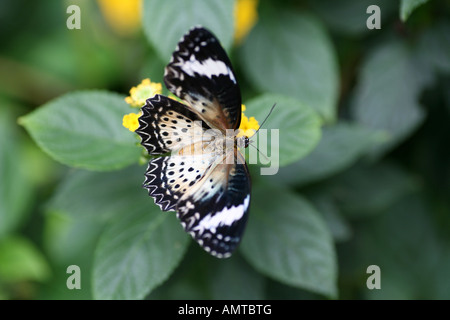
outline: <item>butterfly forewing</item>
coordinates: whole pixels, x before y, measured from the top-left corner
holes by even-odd
[[[211,127],[217,128],[223,131],[227,129],[237,129],[240,123],[241,109],[241,99],[240,90],[229,59],[217,38],[209,31],[199,26],[190,30],[179,43],[165,71],[164,81],[168,89],[180,98],[186,101],[191,109],[197,112],[200,117]]]
[[[141,144],[147,149],[148,153],[153,155],[162,154],[179,149],[200,139],[205,129],[201,124],[201,120],[192,112],[187,109],[185,105],[167,97],[160,95],[156,95],[148,100],[142,109],[142,114],[139,119],[140,126],[136,131],[142,139]]]

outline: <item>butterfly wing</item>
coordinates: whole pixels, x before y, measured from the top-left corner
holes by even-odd
[[[147,100],[141,110],[143,114],[138,118],[139,126],[136,132],[141,138],[141,143],[147,150],[149,154],[154,155],[162,154],[179,149],[200,139],[202,134],[205,130],[199,117],[177,101],[161,95],[157,95]]]
[[[211,132],[202,126],[202,121],[182,104],[170,98],[160,95],[156,95],[148,100],[142,108],[142,114],[139,118],[139,126],[136,132],[141,138],[141,143],[147,150],[150,155],[160,155],[172,152],[172,157],[159,157],[151,159],[146,172],[144,186],[163,211],[173,210],[180,197],[198,178],[199,173],[205,171],[214,159],[213,148],[211,144],[215,142],[215,137],[211,136]],[[175,178],[179,182],[173,183]]]
[[[249,209],[251,184],[248,168],[241,154],[235,150],[238,159],[231,163],[223,158],[217,158],[214,153],[195,154],[187,156],[181,153],[177,153],[169,157],[159,157],[151,160],[146,175],[144,186],[162,210],[177,210],[177,216],[185,230],[209,253],[220,258],[229,257],[240,242],[246,223]]]
[[[238,129],[240,124],[241,110],[241,94],[229,58],[216,37],[209,31],[201,27],[194,27],[179,42],[170,62],[165,69],[164,81],[168,89],[177,96],[188,103],[188,108],[194,112],[212,128],[217,128],[223,131],[227,129]]]
[[[149,163],[145,176],[146,178],[143,185],[154,199],[156,204],[164,211],[175,210],[178,202],[190,189],[202,179],[215,160],[215,157],[213,153],[202,152],[201,148],[207,148],[202,141],[181,149],[169,156],[153,158]]]
[[[186,231],[209,253],[219,258],[225,258],[230,256],[240,242],[247,221],[250,202],[251,181],[247,165],[241,154],[235,149],[238,161],[230,165],[225,161],[211,166],[198,183],[186,192],[177,204],[177,215]]]

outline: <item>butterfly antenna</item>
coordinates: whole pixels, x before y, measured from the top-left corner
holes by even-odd
[[[259,127],[257,131],[256,131],[254,135],[258,133],[261,128],[262,128],[266,121],[269,117],[274,109],[276,105],[276,103],[274,103],[274,104],[266,117],[262,123]]]
[[[252,144],[249,144],[256,149],[259,153],[260,154],[269,162],[270,161],[267,157],[267,156],[262,153],[257,147]]]
[[[259,127],[257,131],[253,134],[253,136],[257,134],[261,128],[262,128],[266,121],[269,117],[274,109],[276,105],[276,103],[274,103],[274,104],[271,108],[271,109],[266,117],[262,123]],[[268,161],[270,161],[267,157],[267,156],[262,153],[258,148],[251,143],[252,142],[251,140],[249,145],[250,145],[256,149],[259,153],[260,154]]]

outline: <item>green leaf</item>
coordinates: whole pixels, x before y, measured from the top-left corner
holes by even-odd
[[[416,177],[409,175],[400,166],[387,162],[382,162],[377,164],[369,166],[357,166],[343,173],[330,181],[331,190],[330,191],[338,202],[346,216],[353,217],[365,217],[368,215],[382,212],[394,203],[406,195],[418,189],[419,183]]]
[[[24,219],[32,197],[32,185],[26,171],[27,166],[29,166],[28,159],[24,157],[21,145],[22,141],[14,124],[16,120],[13,116],[9,107],[5,107],[7,101],[1,101],[0,110],[0,184],[0,239],[4,236],[17,228]]]
[[[47,206],[48,211],[61,212],[67,213],[71,217],[75,219],[85,218],[89,218],[94,221],[107,220],[114,216],[123,215],[123,213],[128,211],[130,205],[139,201],[148,202],[145,204],[152,207],[152,200],[148,198],[147,193],[142,187],[144,179],[145,167],[141,166],[132,166],[119,171],[109,172],[101,172],[77,171],[71,173],[57,189]]]
[[[154,290],[145,298],[151,300],[205,300],[213,298],[210,292],[214,276],[219,276],[215,269],[225,260],[215,258],[208,254],[198,245],[194,244],[189,246],[184,258],[168,280],[163,284]]]
[[[3,282],[13,282],[30,280],[41,281],[46,280],[50,274],[50,269],[43,255],[36,247],[36,246],[27,239],[20,236],[9,236],[0,240],[0,280]]]
[[[142,184],[145,167],[132,166],[122,170],[110,172],[72,171],[57,189],[52,198],[45,208],[47,212],[44,239],[45,248],[53,263],[60,266],[55,272],[59,273],[61,268],[65,269],[68,265],[75,264],[81,268],[83,275],[81,279],[83,291],[89,291],[93,284],[90,281],[95,249],[99,238],[107,222],[125,215],[136,206],[141,207],[143,211],[154,206],[153,201],[147,194],[146,190],[142,188]],[[75,299],[84,295],[74,292],[70,293],[65,292],[60,295],[65,298]],[[49,290],[43,295],[54,296],[53,290]],[[48,285],[58,285],[54,280]],[[57,278],[65,275],[55,274]]]
[[[403,43],[390,41],[383,43],[372,50],[363,63],[359,83],[356,88],[351,108],[353,116],[358,123],[375,130],[385,130],[389,135],[389,142],[374,148],[372,155],[377,157],[394,147],[405,139],[415,131],[425,118],[425,114],[419,103],[419,96],[424,86],[428,81],[427,77],[422,75],[417,67],[407,46]]]
[[[115,226],[119,217],[125,217],[137,210],[144,216],[153,211],[164,214],[158,210],[142,185],[145,168],[144,166],[132,166],[119,171],[107,172],[73,171],[59,187],[47,206],[48,215],[45,236],[45,245],[53,261],[61,265],[65,263],[78,264],[83,270],[91,270],[91,266],[94,255],[94,248],[101,233],[105,226],[105,222],[113,222]],[[83,284],[83,288],[89,288],[91,284]],[[67,296],[71,298],[76,298],[75,294]]]
[[[41,286],[39,286],[39,290],[34,297],[37,300],[93,300],[90,282],[91,276],[91,270],[90,265],[81,263],[81,265],[78,259],[63,265],[53,266],[54,274],[53,272],[52,277]],[[80,269],[80,283],[81,289],[77,289],[69,290],[66,284],[68,279],[73,273],[73,271],[68,273],[67,268],[72,265],[77,265]]]
[[[268,276],[283,283],[302,288],[330,297],[337,297],[336,286],[337,274],[336,257],[331,234],[319,213],[302,197],[282,188],[259,184],[254,187],[250,217],[241,247],[241,251],[248,262],[256,269]]]
[[[264,299],[264,278],[258,273],[257,273],[245,263],[239,255],[234,255],[232,258],[224,260],[218,260],[214,265],[214,272],[210,272],[209,283],[208,281],[212,294],[212,299],[221,300],[259,300]]]
[[[296,161],[305,156],[317,145],[321,135],[321,121],[316,112],[296,99],[274,94],[265,94],[246,103],[246,109],[245,114],[249,117],[255,117],[261,125],[275,102],[277,105],[274,111],[267,120],[257,137],[253,136],[250,140],[255,140],[254,144],[268,159],[263,156],[259,156],[260,161],[264,163],[271,159],[271,166],[276,165],[275,161],[277,152],[279,159],[279,166],[284,166]],[[249,163],[254,165],[256,158],[257,150],[251,146],[245,150],[249,155]],[[274,134],[271,129],[277,130],[279,134],[277,141],[275,133]],[[268,129],[270,132],[263,137],[263,129]]]
[[[266,299],[271,300],[323,300],[323,295],[318,294],[313,292],[283,284],[279,282],[268,279],[266,287],[267,296]]]
[[[230,0],[188,0],[178,1],[156,0],[145,0],[143,6],[143,26],[145,34],[149,41],[158,52],[163,61],[168,61],[178,42],[185,33],[194,26],[201,25],[212,31],[218,38],[225,49],[229,48],[232,42],[234,29],[233,22],[233,15],[234,1]]]
[[[448,270],[450,270],[450,241],[442,241],[441,245],[442,249],[442,252],[440,252],[439,267],[433,275],[433,280],[434,280],[430,289],[431,294],[430,295],[433,299],[438,300],[447,300],[450,296],[450,282],[441,280],[446,278],[448,274]]]
[[[146,202],[130,203],[130,209],[107,228],[101,236],[96,252],[94,263],[93,283],[94,297],[98,299],[142,299],[154,289],[168,278],[181,260],[188,244],[189,237],[182,229],[180,224],[173,212],[161,212],[155,204],[149,204],[153,201],[148,198]]]
[[[367,14],[367,8],[371,5],[376,5],[380,7],[381,13],[381,25],[383,29],[384,24],[394,11],[397,15],[398,6],[396,2],[391,0],[360,0],[356,1],[352,0],[342,0],[338,1],[330,0],[324,0],[316,1],[310,0],[308,2],[316,13],[323,19],[333,33],[339,33],[354,36],[371,32],[371,30],[367,28],[366,22],[370,15],[371,14]]]
[[[403,22],[405,22],[414,10],[421,5],[429,1],[427,0],[401,0],[400,3],[400,17]]]
[[[317,147],[305,158],[280,170],[278,174],[273,177],[274,180],[285,184],[298,186],[302,185],[326,178],[350,166],[358,160],[364,153],[369,151],[376,144],[383,140],[384,135],[379,132],[367,129],[359,125],[342,122],[340,122],[332,126],[328,126],[323,128],[322,138]]]
[[[137,145],[135,135],[122,126],[122,117],[131,111],[124,101],[124,97],[113,93],[98,91],[90,91],[88,92],[79,92],[67,94],[52,101],[20,119],[20,123],[26,128],[37,144],[53,158],[69,166],[101,171],[119,169],[138,161],[141,151]]]
[[[436,231],[436,223],[433,219],[432,205],[428,204],[421,193],[416,193],[401,199],[375,219],[368,219],[365,223],[361,223],[359,231],[349,247],[347,254],[352,257],[351,265],[358,270],[361,277],[359,283],[363,296],[372,299],[432,299],[443,292],[435,292],[436,287],[441,283],[446,282],[446,276],[442,276],[448,274],[448,250],[448,242],[442,241]],[[381,272],[381,290],[367,290],[366,281],[368,275],[364,273],[369,265],[379,265]]]
[[[346,241],[351,238],[352,234],[351,228],[349,224],[342,215],[342,214],[336,202],[330,194],[328,193],[326,188],[322,188],[318,187],[317,190],[311,191],[306,194],[307,198],[313,203],[315,207],[322,215],[335,241],[338,242]]]
[[[327,122],[335,120],[336,114],[336,109],[338,94],[338,71],[335,54],[330,40],[321,23],[312,17],[290,11],[274,9],[264,10],[258,23],[251,32],[242,48],[241,65],[253,84],[260,90],[288,95],[296,98],[315,109]]]
[[[436,76],[450,73],[450,59],[448,58],[450,55],[450,23],[447,21],[439,21],[434,25],[427,29],[421,34],[415,49],[415,53],[419,63],[430,71],[436,73]]]
[[[81,300],[92,299],[92,286],[91,282],[92,268],[92,263],[96,244],[104,224],[89,217],[69,217],[66,213],[48,212],[45,216],[44,241],[44,247],[54,270],[52,277],[38,293],[37,299],[54,300],[63,300],[72,299]],[[81,290],[69,290],[65,284],[70,275],[67,271],[68,266],[75,265],[80,268],[81,275],[80,280]]]
[[[71,217],[62,212],[47,212],[46,217],[44,235],[44,244],[47,254],[51,259],[52,263],[61,266],[67,266],[73,264],[79,265],[81,269],[85,269],[81,266],[87,264],[90,266],[96,244],[104,225],[101,221],[95,220],[95,217]]]

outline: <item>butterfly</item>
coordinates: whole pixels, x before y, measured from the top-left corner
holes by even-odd
[[[167,88],[183,102],[158,94],[146,100],[139,118],[139,127],[136,131],[141,138],[141,143],[151,155],[156,155],[149,161],[143,186],[163,211],[175,211],[183,227],[203,249],[219,259],[231,256],[241,240],[248,218],[251,195],[251,179],[245,159],[238,148],[249,146],[249,137],[237,137],[241,119],[241,93],[229,58],[215,35],[203,27],[199,26],[191,29],[179,42],[165,70],[164,81]]]

